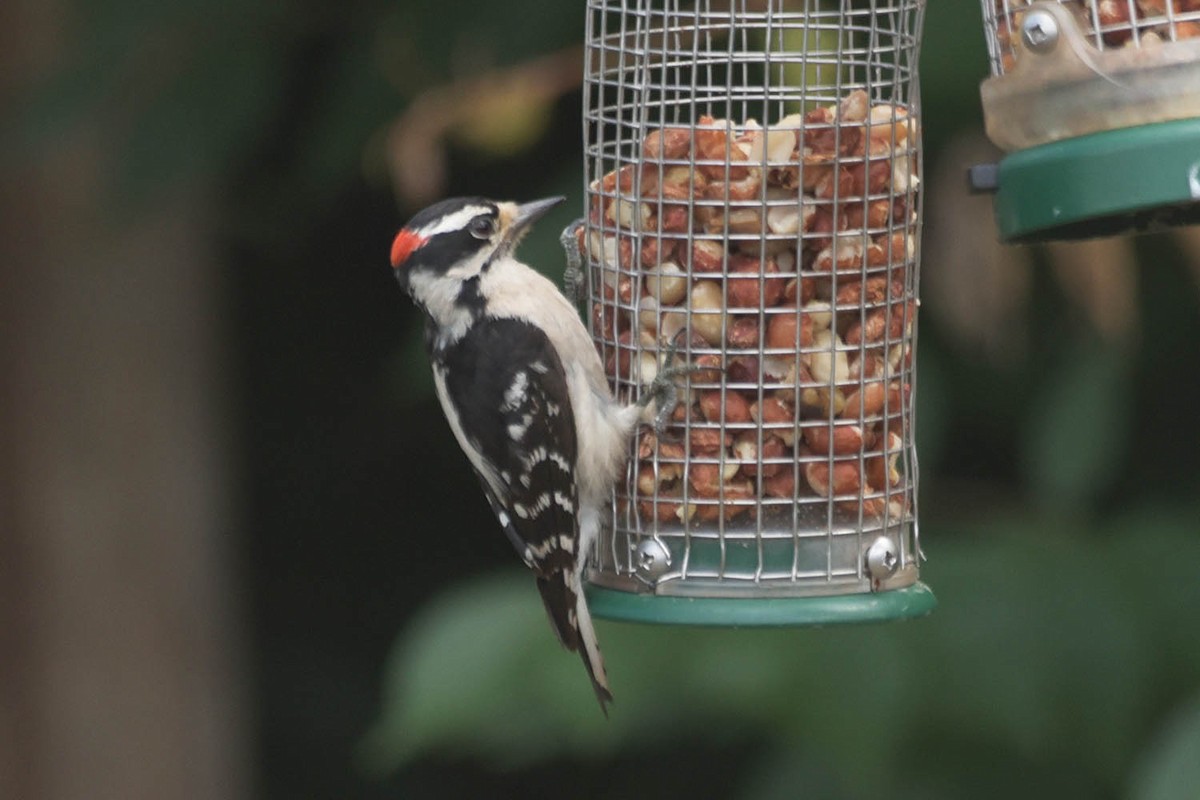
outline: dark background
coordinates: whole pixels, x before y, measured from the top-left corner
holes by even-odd
[[[583,201],[577,54],[585,10],[524,1],[426,3],[174,0],[157,3],[17,0],[0,8],[0,97],[3,107],[0,304],[4,380],[0,526],[1,797],[992,797],[1172,798],[1195,792],[1200,751],[1200,536],[1200,387],[1200,237],[1195,230],[1049,247],[1001,248],[986,199],[966,195],[964,166],[995,157],[983,138],[977,90],[988,67],[975,3],[930,3],[922,64],[926,162],[918,421],[925,576],[942,603],[932,618],[899,625],[775,632],[685,631],[599,624],[618,702],[607,724],[595,709],[576,660],[557,651],[527,580],[491,516],[432,396],[414,312],[395,286],[385,257],[396,229],[427,201],[459,193],[525,200],[563,192],[572,201],[533,234],[523,252],[534,263],[555,264],[555,234]]]

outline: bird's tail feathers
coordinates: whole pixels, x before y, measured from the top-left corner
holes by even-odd
[[[613,702],[613,696],[609,688],[605,666],[586,600],[580,586],[577,592],[576,614],[578,623],[580,647],[579,651],[592,683],[596,695],[603,713],[608,717],[607,704]]]
[[[559,641],[567,650],[575,651],[579,644],[579,631],[574,616],[577,603],[577,598],[569,580],[565,579],[567,575],[566,570],[558,569],[546,575],[538,575],[535,579],[552,627]]]
[[[602,710],[607,717],[607,704],[613,701],[604,664],[591,618],[578,576],[571,569],[557,569],[547,575],[539,575],[536,581],[552,626],[560,642],[567,650],[579,652]]]

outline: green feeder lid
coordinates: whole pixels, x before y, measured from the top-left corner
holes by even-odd
[[[973,172],[976,189],[993,190],[995,215],[1002,242],[1019,243],[1083,238],[1153,230],[1178,225],[1200,223],[1200,117],[1107,131],[1062,140],[1013,152],[1001,160],[994,176],[994,186],[982,185]]]
[[[621,591],[592,585],[586,587],[589,608],[594,617],[625,622],[703,626],[758,627],[776,627],[878,622],[911,618],[929,614],[937,604],[933,593],[925,584],[918,582],[909,586],[887,591],[807,597],[745,598],[685,597]]]

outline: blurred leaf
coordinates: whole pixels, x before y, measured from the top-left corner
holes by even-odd
[[[531,147],[544,135],[550,121],[552,109],[556,98],[544,96],[533,88],[516,81],[497,88],[497,92],[480,96],[477,102],[470,104],[468,113],[450,130],[456,141],[490,157],[511,157]]]
[[[546,130],[554,103],[563,95],[576,89],[580,81],[582,49],[576,45],[545,54],[508,68],[482,70],[448,84],[431,87],[414,98],[389,131],[386,154],[396,191],[403,203],[415,205],[425,204],[444,192],[447,176],[444,140],[452,135],[461,143],[489,157],[510,156],[526,150],[541,139]]]
[[[776,747],[750,769],[748,778],[738,800],[794,800],[801,796],[809,800],[815,800],[848,797],[846,791],[826,764],[806,753],[798,752],[793,747]]]
[[[1116,534],[1107,545],[1112,548],[1114,559],[1124,565],[1121,584],[1132,602],[1147,610],[1141,624],[1155,643],[1154,650],[1142,655],[1155,662],[1155,670],[1166,682],[1195,681],[1200,660],[1200,637],[1187,615],[1193,610],[1200,609],[1200,580],[1196,579],[1195,549],[1190,545],[1197,540],[1197,508],[1169,508],[1159,504],[1138,509],[1114,520],[1111,528]]]
[[[926,575],[941,603],[931,618],[902,624],[787,630],[689,629],[600,623],[599,628],[617,701],[607,724],[595,707],[578,659],[557,649],[529,580],[519,574],[460,587],[431,605],[397,647],[380,722],[369,737],[367,750],[375,767],[398,766],[428,751],[468,753],[501,763],[567,755],[593,758],[616,747],[669,746],[684,730],[716,741],[769,742],[823,768],[823,783],[841,785],[850,796],[868,796],[888,788],[897,770],[912,771],[923,741],[952,742],[963,754],[1000,761],[988,797],[1060,787],[1068,774],[1076,786],[1120,788],[1146,710],[1162,692],[1200,673],[1200,652],[1174,650],[1174,673],[1156,654],[1167,645],[1159,620],[1168,596],[1142,580],[1130,541],[1153,553],[1170,551],[1182,565],[1200,562],[1200,540],[1178,526],[1121,527],[1106,542],[1043,520],[1013,519],[1002,525],[977,526],[970,537],[943,538],[927,530],[932,558]],[[926,782],[970,770],[929,765]]]
[[[1128,362],[1122,349],[1088,343],[1068,351],[1041,397],[1034,401],[1032,418],[1027,425],[1023,444],[1026,479],[1038,499],[1049,506],[1076,508],[1097,497],[1110,487],[1122,468],[1129,426],[1127,421],[1132,407]]]
[[[545,615],[529,578],[516,572],[468,583],[429,606],[413,624],[391,660],[382,721],[368,734],[361,752],[364,764],[374,772],[394,767],[423,751],[438,747],[479,752],[510,761],[522,761],[575,744],[585,751],[609,733],[599,710],[588,698],[590,692],[578,660],[564,657],[546,627]]]
[[[1179,800],[1196,796],[1200,788],[1200,694],[1191,703],[1172,717],[1143,757],[1133,777],[1130,796],[1134,800]]]
[[[936,533],[924,539],[932,557],[925,575],[941,600],[932,624],[921,628],[920,658],[929,668],[915,681],[923,701],[920,714],[929,716],[933,734],[940,728],[1004,750],[1033,763],[1058,758],[1113,781],[1128,750],[1140,709],[1148,700],[1153,646],[1144,631],[1147,607],[1134,602],[1136,588],[1123,581],[1124,555],[1057,521],[1015,518],[975,528],[970,537],[940,543]]]

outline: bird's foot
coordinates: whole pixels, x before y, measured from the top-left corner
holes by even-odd
[[[653,425],[656,436],[665,442],[679,439],[669,434],[667,429],[679,400],[679,386],[676,381],[680,377],[688,376],[703,369],[698,365],[691,363],[675,364],[678,348],[679,338],[685,333],[681,330],[667,345],[663,352],[655,377],[639,399],[638,404],[645,409],[653,402],[656,408]]]
[[[566,226],[560,236],[560,243],[566,254],[567,265],[563,275],[564,294],[576,305],[583,299],[586,282],[586,277],[583,261],[583,254],[579,245],[578,237],[580,230],[585,224],[585,219],[581,217]]]

